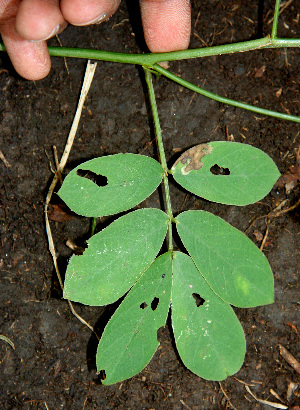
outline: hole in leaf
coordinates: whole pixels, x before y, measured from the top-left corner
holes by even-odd
[[[100,380],[105,380],[106,378],[106,374],[104,369],[103,369],[98,372]]]
[[[195,301],[197,307],[198,307],[202,306],[205,302],[205,300],[197,293],[192,293],[192,295]]]
[[[215,175],[230,175],[230,170],[228,168],[224,168],[220,167],[216,164],[214,165],[210,168],[210,172]]]
[[[141,309],[144,309],[149,306],[148,305],[146,302],[143,302],[140,306]]]
[[[79,176],[90,180],[95,183],[98,187],[103,187],[107,185],[108,183],[107,177],[93,172],[88,170],[78,169],[76,173]]]
[[[159,303],[159,298],[155,297],[154,298],[151,303],[151,308],[154,312],[155,311]]]

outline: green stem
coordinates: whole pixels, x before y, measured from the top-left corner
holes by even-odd
[[[118,53],[98,50],[77,48],[57,47],[47,47],[51,56],[79,58],[133,64],[138,64],[147,67],[151,67],[159,62],[180,60],[210,56],[228,54],[266,48],[293,47],[300,47],[300,39],[279,39],[268,36],[260,39],[242,42],[202,48],[178,51],[166,53],[136,54]],[[6,51],[5,46],[0,42],[0,51]]]
[[[264,48],[282,48],[291,47],[300,48],[300,39],[289,39],[287,44],[287,39],[279,38],[276,38],[272,39],[272,45]]]
[[[278,23],[280,7],[280,0],[276,0],[274,13],[273,20],[272,30],[271,37],[272,40],[276,39],[277,33]]]
[[[223,103],[240,108],[260,114],[275,117],[281,119],[297,122],[300,123],[300,117],[295,116],[276,112],[258,107],[253,106],[248,104],[239,102],[228,98],[217,95],[201,88],[179,77],[158,65],[155,65],[153,68],[155,71],[161,74],[175,82],[197,93],[214,100]]]
[[[300,122],[300,118],[296,116],[280,113],[257,107],[220,96],[205,90],[190,83],[165,70],[155,63],[165,61],[169,61],[200,57],[225,54],[252,50],[259,48],[271,48],[294,47],[300,47],[300,39],[284,39],[270,38],[269,36],[263,39],[220,46],[209,47],[198,49],[180,51],[167,53],[151,54],[129,54],[109,52],[97,50],[80,49],[57,47],[48,47],[51,56],[56,56],[67,57],[84,58],[123,63],[138,64],[147,67],[152,67],[158,72],[185,87],[195,92],[217,101],[223,103],[260,114],[296,122]],[[0,51],[5,51],[4,45],[0,43]]]
[[[163,143],[161,130],[158,113],[155,95],[154,89],[152,81],[152,75],[150,71],[144,68],[145,77],[148,89],[150,102],[153,118],[158,148],[160,160],[164,172],[163,176],[163,180],[167,210],[167,213],[169,217],[168,226],[169,241],[168,244],[168,249],[171,253],[173,249],[172,236],[172,222],[174,219],[172,211],[170,196],[168,178],[168,170],[167,165]]]
[[[177,51],[165,53],[137,54],[116,53],[96,50],[74,49],[69,49],[65,48],[63,53],[71,53],[63,56],[88,58],[93,59],[98,59],[106,61],[113,61],[127,63],[139,64],[147,67],[151,67],[158,62],[180,60],[194,58],[217,55],[246,51],[260,48],[271,44],[270,36],[261,39],[217,46],[186,50]],[[62,56],[62,47],[49,47],[49,54],[55,56]],[[72,52],[75,51],[76,55]]]
[[[92,218],[92,222],[91,233],[91,237],[94,235],[97,223],[97,218],[93,217],[95,218]]]

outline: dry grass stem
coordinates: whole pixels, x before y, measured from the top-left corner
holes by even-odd
[[[59,165],[58,155],[56,146],[54,145],[53,147],[54,157],[56,169],[57,175],[58,173],[59,180],[61,184],[63,183],[63,179],[61,173],[61,171]]]
[[[10,339],[3,335],[0,335],[0,340],[2,340],[9,344],[15,351],[15,346],[14,344]]]
[[[279,403],[271,402],[266,400],[258,399],[254,394],[249,387],[249,386],[246,385],[245,387],[248,393],[257,401],[262,404],[267,405],[274,408],[281,409],[287,409],[289,408],[285,405]]]
[[[92,64],[88,61],[87,67],[76,112],[74,118],[65,147],[61,160],[57,165],[57,169],[47,195],[44,208],[45,216],[46,230],[50,252],[52,257],[55,269],[61,288],[63,290],[63,284],[58,266],[56,253],[50,225],[48,215],[48,207],[57,183],[60,179],[60,176],[67,162],[75,137],[84,103],[91,85],[97,64],[96,63]],[[92,326],[77,314],[71,302],[68,299],[68,303],[73,314],[87,327],[96,334]]]

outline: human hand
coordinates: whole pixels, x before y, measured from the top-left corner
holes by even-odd
[[[0,33],[12,63],[18,73],[23,77],[29,80],[36,80],[44,78],[49,73],[51,65],[46,40],[62,32],[68,23],[77,26],[83,26],[91,24],[98,24],[108,19],[118,8],[120,0],[61,0],[0,0]],[[151,52],[165,52],[186,49],[189,43],[190,33],[190,0],[140,0],[140,6],[146,44]]]

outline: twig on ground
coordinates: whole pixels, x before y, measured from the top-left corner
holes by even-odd
[[[6,342],[15,350],[15,348],[14,344],[10,339],[3,335],[0,335],[0,340],[2,340]]]
[[[287,322],[286,324],[290,327],[295,334],[300,338],[300,336],[297,328],[293,323]]]
[[[300,162],[300,144],[299,144],[296,154],[296,163],[299,164]]]
[[[289,352],[280,344],[279,343],[279,348],[280,354],[286,361],[296,372],[300,374],[300,363],[295,359],[293,355]]]
[[[185,407],[190,410],[192,409],[187,405],[185,403],[182,399],[180,401],[184,407]]]
[[[233,378],[239,382],[240,383],[244,385],[252,386],[256,386],[256,384],[244,382],[245,381],[241,380],[234,376]]]
[[[266,227],[266,231],[260,246],[260,250],[262,251],[266,242],[268,235],[269,231],[267,217],[265,220]]]
[[[277,393],[277,392],[272,389],[270,389],[270,394],[272,394],[275,398],[283,403],[283,401]]]
[[[252,397],[257,401],[262,404],[268,405],[268,406],[279,409],[287,409],[289,408],[285,405],[279,403],[271,402],[266,400],[258,399],[254,394],[249,387],[249,386],[246,385],[245,388]]]
[[[139,154],[141,154],[149,148],[153,143],[156,139],[155,137],[152,141],[146,143],[146,144],[142,151],[139,152]]]
[[[192,96],[186,109],[186,112],[188,110],[192,102],[196,95],[195,91]]]
[[[233,405],[230,400],[223,388],[220,382],[219,383],[220,388],[226,399],[228,403],[232,408],[233,410],[237,410]]]
[[[291,381],[288,386],[287,393],[287,401],[290,402],[292,400],[294,393],[298,390],[299,386],[300,385]]]
[[[273,214],[282,209],[285,204],[286,204],[290,201],[287,199],[286,199],[281,202],[280,203],[278,206],[271,211],[270,212],[268,215]]]
[[[289,212],[297,208],[300,204],[300,197],[296,202],[295,204],[290,207],[287,208],[274,213],[274,211],[271,211],[270,216],[273,217],[277,217]]]
[[[265,244],[269,233],[268,224],[272,218],[275,218],[285,214],[297,208],[300,204],[300,197],[293,206],[283,209],[281,208],[290,200],[286,199],[279,204],[275,209],[271,210],[268,214],[255,218],[244,232],[246,234],[258,220],[265,218],[266,230],[264,237],[260,246],[260,250],[263,250]]]
[[[68,66],[66,57],[64,57],[64,61],[65,67],[69,77],[70,77],[70,72]],[[56,35],[56,38],[61,48],[62,46],[63,48],[63,46],[60,39],[58,35]]]
[[[11,167],[10,163],[7,161],[2,151],[0,149],[0,158],[4,164],[6,168],[7,168]]]

